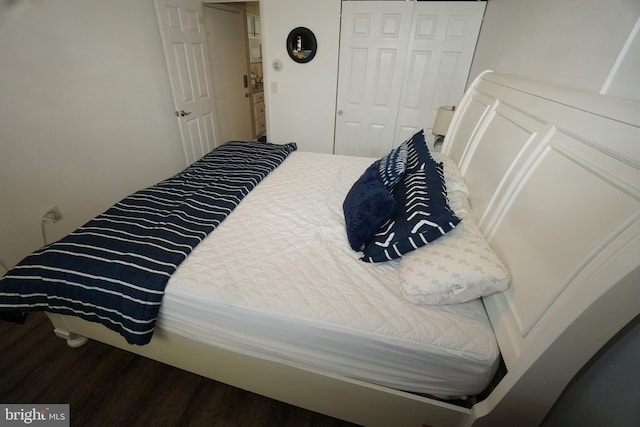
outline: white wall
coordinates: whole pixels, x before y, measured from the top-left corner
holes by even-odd
[[[261,5],[261,14],[267,126],[268,140],[275,143],[297,142],[300,150],[331,153],[333,148],[336,96],[341,0],[262,0]],[[287,36],[291,30],[300,26],[307,27],[313,31],[317,38],[318,48],[315,58],[306,64],[296,63],[290,59],[285,48]],[[273,60],[279,60],[284,65],[280,71],[275,71],[272,67]]]
[[[134,190],[154,183],[179,171],[184,164],[157,24],[153,1],[112,0],[108,1],[89,0],[23,1],[15,8],[4,8],[0,26],[0,259],[9,267],[43,244],[40,219],[47,208],[57,204],[65,218],[60,222],[46,227],[45,232],[50,241],[65,235]]]
[[[486,69],[522,76],[537,80],[594,92],[640,100],[640,35],[636,26],[640,17],[640,0],[535,0],[489,0],[470,75],[470,80]],[[620,68],[614,67],[620,56]],[[606,84],[611,74],[611,84]]]

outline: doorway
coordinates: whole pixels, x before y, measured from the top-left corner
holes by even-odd
[[[247,2],[207,3],[203,4],[212,79],[214,88],[216,108],[218,115],[221,141],[236,140],[256,140],[264,131],[260,125],[260,116],[264,117],[264,105],[262,91],[262,74],[260,34],[259,5],[258,1]]]

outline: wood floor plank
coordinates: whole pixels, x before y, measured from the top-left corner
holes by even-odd
[[[72,426],[116,426],[145,427],[149,426],[238,427],[252,426],[277,427],[356,427],[349,423],[280,402],[224,384],[97,342],[91,341],[81,348],[72,349],[53,334],[51,325],[44,313],[31,313],[23,325],[0,321],[0,403],[36,404],[41,403],[70,403]]]

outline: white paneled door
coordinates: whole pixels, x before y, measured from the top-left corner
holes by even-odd
[[[192,163],[217,146],[217,122],[211,77],[209,73],[209,62],[201,0],[155,0],[158,19],[170,80],[176,114],[180,130],[185,158],[187,165]]]
[[[413,2],[388,2],[367,1],[363,2],[343,2],[339,62],[335,149],[335,154],[343,154],[367,156],[377,156],[386,150],[394,139],[395,126],[399,103],[407,48],[413,8]]]
[[[463,95],[484,12],[485,2],[423,2],[359,1],[342,3],[342,16],[336,120],[335,153],[378,157],[385,154],[419,129],[423,127],[428,135],[439,106],[457,104]]]

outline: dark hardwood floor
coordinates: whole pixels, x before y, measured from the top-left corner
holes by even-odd
[[[71,426],[192,426],[225,427],[256,426],[293,427],[313,426],[342,427],[355,426],[349,423],[282,403],[211,380],[93,341],[78,349],[69,348],[64,341],[53,334],[52,327],[44,313],[30,313],[24,325],[0,321],[0,403],[43,404],[70,403]]]

